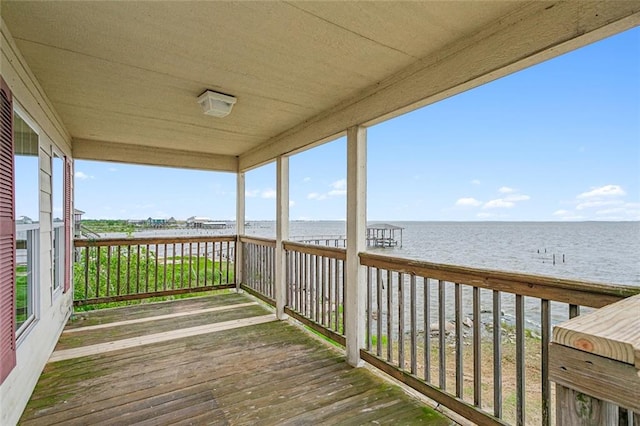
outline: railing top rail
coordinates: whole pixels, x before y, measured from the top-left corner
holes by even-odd
[[[308,244],[297,242],[287,241],[283,243],[285,250],[297,251],[299,252],[317,255],[342,260],[346,260],[346,249],[319,245],[313,244]]]
[[[246,243],[250,243],[263,246],[274,247],[276,246],[276,240],[262,237],[258,237],[242,235],[238,237],[240,241],[241,242]]]
[[[192,243],[205,242],[231,242],[236,240],[236,236],[226,236],[210,235],[206,236],[157,237],[137,238],[121,238],[99,239],[75,239],[74,242],[75,247],[117,246],[139,245],[154,244]]]
[[[640,294],[640,287],[570,280],[538,275],[515,273],[511,272],[434,263],[363,252],[359,254],[361,265],[391,270],[446,281],[470,285],[483,288],[567,303],[598,308],[602,307],[633,295]]]

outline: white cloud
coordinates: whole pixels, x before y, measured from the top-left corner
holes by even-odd
[[[309,177],[305,177],[304,179],[303,177],[303,182],[310,182],[312,179]]]
[[[514,195],[509,195],[503,199],[506,200],[504,201],[511,202],[526,201],[530,199],[530,196],[521,194],[512,194]]]
[[[502,194],[508,194],[503,197],[491,200],[485,203],[482,207],[483,209],[506,208],[514,208],[517,202],[526,201],[532,197],[524,194],[518,194],[514,188],[503,186],[498,189],[498,192]]]
[[[347,186],[346,179],[340,179],[330,184],[331,187],[335,189],[346,189],[346,184]]]
[[[289,203],[289,207],[292,207],[296,205],[294,204],[296,204],[294,200],[290,200]]]
[[[484,204],[482,208],[484,209],[499,208],[511,208],[515,206],[515,203],[504,199],[495,199],[489,201]]]
[[[477,179],[473,179],[470,183],[474,185],[480,185],[481,183],[481,181]]]
[[[614,196],[623,196],[627,194],[620,185],[610,185],[612,184],[599,187],[592,188],[591,190],[580,194],[577,197],[578,199],[591,198],[609,197]]]
[[[625,204],[620,200],[596,200],[592,201],[586,201],[578,204],[576,207],[577,210],[581,210],[593,208],[618,205]]]
[[[325,194],[321,194],[314,192],[307,194],[307,199],[314,200],[323,200],[327,198]]]
[[[113,167],[109,167],[108,170],[110,172],[117,172],[118,170],[117,168]]]
[[[335,190],[331,190],[326,194],[329,196],[342,196],[346,195],[346,189],[342,190],[343,189],[337,190],[339,189],[333,189]]]
[[[467,207],[474,207],[482,205],[482,202],[476,199],[471,197],[466,197],[468,198],[461,198],[457,200],[455,204],[456,206]]]
[[[88,175],[85,173],[81,171],[76,171],[74,175],[76,179],[83,180],[90,179],[94,179],[94,176],[90,175]]]
[[[341,179],[331,183],[328,187],[333,188],[328,191],[329,192],[323,193],[312,192],[307,195],[307,199],[318,200],[323,200],[329,198],[329,197],[342,196],[346,195],[346,179]]]
[[[582,220],[586,218],[571,211],[563,209],[562,209],[555,211],[552,215],[557,217],[561,220]]]
[[[260,190],[245,190],[245,196],[251,198],[256,197],[260,194]]]
[[[261,198],[268,199],[275,199],[277,195],[277,194],[276,190],[270,188],[265,190],[261,192]]]

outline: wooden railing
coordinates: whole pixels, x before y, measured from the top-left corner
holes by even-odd
[[[552,326],[585,312],[600,308],[640,293],[640,288],[581,282],[547,277],[438,264],[360,252],[360,264],[366,268],[366,342],[360,353],[362,359],[464,417],[478,424],[552,424],[554,420],[554,390],[549,379],[549,353]],[[75,304],[96,303],[229,287],[234,286],[235,236],[154,239],[76,240]],[[284,241],[286,298],[284,312],[339,344],[345,345],[345,249]],[[275,306],[276,240],[239,236],[243,254],[241,288]],[[620,408],[621,418],[633,418],[631,414]]]
[[[363,359],[443,405],[478,424],[552,424],[553,400],[549,377],[549,345],[552,324],[579,314],[581,306],[599,308],[640,292],[640,288],[587,283],[544,277],[429,263],[366,253],[360,253],[360,263],[367,268],[367,343],[361,354]]]
[[[290,242],[284,242],[284,248],[286,255],[286,276],[287,300],[285,308],[285,312],[322,334],[343,345],[345,344],[344,331],[344,293],[345,279],[344,266],[346,258],[346,253],[345,249]]]
[[[235,247],[236,236],[200,236],[192,237],[105,239],[93,240],[78,239],[74,241],[75,249],[74,280],[74,304],[78,305],[102,303],[171,295],[225,288],[235,287],[234,269]]]
[[[572,319],[555,327],[550,348],[550,379],[556,383],[557,403],[557,424],[605,426],[612,425],[640,426],[640,294],[625,299],[591,313]]]
[[[275,307],[275,248],[276,244],[275,240],[255,237],[240,236],[239,240],[242,245],[243,251],[243,270],[241,287],[255,296]]]

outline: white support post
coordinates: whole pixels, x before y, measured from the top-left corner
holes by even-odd
[[[286,276],[286,258],[283,244],[289,237],[289,158],[285,156],[278,156],[276,166],[277,179],[276,234],[275,263],[275,290],[276,314],[278,319],[283,320],[287,318],[284,309],[286,302],[286,291],[287,287]]]
[[[358,253],[365,250],[366,234],[366,128],[358,126],[347,129],[347,239],[346,262],[345,317],[346,354],[348,363],[356,368],[362,366],[363,362],[360,358],[360,351],[365,342],[365,306],[366,288],[364,268],[360,264]]]
[[[243,265],[244,261],[243,257],[242,244],[240,241],[240,237],[244,235],[245,231],[245,172],[238,172],[237,175],[236,211],[236,232],[237,238],[235,248],[235,270],[236,290],[239,291],[243,276]]]

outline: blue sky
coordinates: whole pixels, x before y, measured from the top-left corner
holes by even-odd
[[[492,220],[515,221],[616,220],[640,220],[640,27],[626,32],[459,95],[368,129],[368,199],[367,212],[369,220]],[[76,207],[85,211],[88,218],[126,218],[207,216],[215,219],[230,220],[235,218],[235,175],[76,160]],[[340,220],[346,218],[346,141],[341,139],[290,157],[290,219],[295,220]],[[247,220],[269,220],[275,218],[275,164],[270,164],[246,173]],[[35,215],[36,208],[32,201],[18,202],[18,214]],[[29,185],[18,173],[18,185]]]

